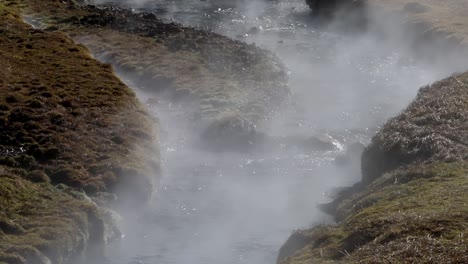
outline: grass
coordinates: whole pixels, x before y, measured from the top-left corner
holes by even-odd
[[[22,21],[20,8],[34,6],[25,1],[1,1],[0,7],[0,153],[0,263],[67,263],[76,258],[102,254],[104,245],[109,239],[119,235],[107,210],[90,201],[90,196],[102,206],[112,206],[110,199],[104,199],[108,193],[116,194],[121,204],[137,208],[143,205],[148,199],[159,174],[159,161],[156,130],[156,120],[147,113],[132,91],[117,78],[111,66],[97,61],[92,58],[88,49],[78,44],[61,32],[49,32],[33,28]],[[53,5],[60,1],[47,1]]]
[[[44,172],[53,183],[64,183],[92,194],[105,191],[114,191],[121,182],[120,171],[138,167],[139,173],[134,173],[135,180],[142,186],[151,186],[152,180],[158,171],[158,151],[154,143],[156,139],[152,125],[153,121],[137,100],[135,94],[116,77],[111,66],[92,59],[89,52],[85,47],[76,44],[62,33],[57,32],[49,33],[34,29],[19,20],[17,13],[10,12],[3,15],[0,59],[5,63],[0,74],[1,82],[0,121],[3,132],[0,139],[1,148],[12,150],[26,150],[20,155],[12,155],[0,156],[0,164],[31,171],[36,170]],[[143,188],[140,193],[147,198],[151,188]],[[134,199],[139,202],[146,199]]]
[[[468,126],[468,72],[452,76],[421,89],[416,99],[398,116],[388,121],[365,150],[362,157],[363,178],[362,182],[342,192],[334,202],[323,207],[336,216],[339,224],[332,226],[320,226],[296,232],[281,249],[278,264],[329,263],[468,263],[466,234],[468,230]]]
[[[33,183],[24,179],[14,171],[0,166],[0,191],[1,195],[0,204],[1,209],[0,216],[0,262],[11,263],[47,263],[51,261],[55,263],[62,263],[82,256],[86,246],[90,247],[102,247],[105,242],[105,226],[102,214],[95,205],[85,200],[78,200],[46,183]]]
[[[422,165],[404,169],[400,169],[385,175],[368,186],[362,191],[343,201],[339,208],[346,217],[338,226],[320,226],[301,232],[307,243],[296,249],[289,257],[279,263],[297,264],[302,263],[402,263],[466,263],[468,259],[465,253],[468,245],[464,237],[468,230],[468,207],[466,203],[468,199],[468,165],[464,163],[436,163],[428,165]]]
[[[195,116],[210,122],[228,113],[234,112],[254,123],[259,124],[267,118],[272,110],[276,110],[288,95],[286,70],[280,61],[271,53],[256,47],[212,33],[184,27],[176,24],[165,24],[150,14],[133,14],[127,11],[115,9],[78,8],[70,1],[45,5],[44,1],[29,0],[27,12],[35,15],[36,19],[43,22],[47,26],[55,26],[66,32],[77,41],[89,47],[93,54],[102,61],[112,64],[121,75],[133,81],[141,88],[152,93],[156,96],[169,96],[171,100],[188,100],[199,105],[193,112]],[[70,9],[74,11],[57,12]]]
[[[407,13],[408,17],[413,21],[427,24],[438,31],[442,31],[451,33],[451,36],[457,38],[466,45],[468,45],[468,18],[466,15],[468,11],[468,5],[466,1],[460,0],[439,1],[435,0],[422,0],[417,1],[409,0],[394,0],[390,1],[378,0],[368,0],[369,3],[376,4],[392,8],[396,10],[403,11],[407,5],[416,3],[425,7],[425,12],[411,12]]]

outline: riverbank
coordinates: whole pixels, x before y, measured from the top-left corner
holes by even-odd
[[[295,232],[281,249],[277,261],[283,264],[316,263],[409,263],[413,262],[464,263],[468,261],[466,254],[468,244],[464,238],[467,231],[468,208],[466,204],[468,183],[468,157],[466,153],[468,142],[468,115],[468,72],[452,76],[421,89],[413,103],[398,116],[389,120],[364,151],[362,158],[362,182],[341,191],[333,203],[322,205],[322,209],[335,216],[337,225],[319,226]],[[408,1],[368,1],[373,4],[407,13],[408,25],[423,22],[424,27],[410,29],[415,33],[423,35],[429,32],[439,32],[440,34],[430,33],[426,43],[431,46],[431,41],[439,41],[441,52],[451,52],[452,45],[446,46],[446,40],[456,35],[456,44],[462,51],[466,41],[466,16],[461,16],[466,7],[461,1],[418,1],[422,5],[427,4],[427,8],[415,5],[408,5]],[[458,53],[462,58],[465,53]]]
[[[250,129],[264,120],[275,110],[288,95],[287,80],[284,67],[273,54],[255,47],[214,34],[162,21],[150,14],[137,14],[118,8],[99,9],[93,6],[81,7],[73,1],[42,1],[27,0],[0,2],[1,34],[0,57],[3,62],[0,72],[1,99],[0,106],[0,178],[2,189],[0,193],[0,263],[69,263],[73,261],[87,262],[89,257],[102,257],[107,242],[120,237],[113,210],[122,209],[136,211],[145,205],[159,181],[160,171],[158,136],[158,120],[149,114],[133,92],[117,77],[112,66],[103,62],[112,63],[119,73],[137,84],[142,91],[152,95],[147,104],[158,103],[158,97],[166,97],[175,102],[184,102],[195,108],[186,115],[210,125],[220,120],[234,120],[227,133]],[[221,57],[212,57],[214,49]],[[241,120],[240,128],[236,124],[236,120]]]
[[[231,136],[247,133],[252,127],[263,124],[281,105],[289,95],[289,91],[286,68],[272,52],[211,32],[179,25],[170,21],[164,21],[149,13],[133,13],[128,10],[114,7],[100,8],[93,6],[78,7],[72,2],[51,5],[38,1],[30,1],[30,5],[24,10],[29,14],[29,19],[40,26],[53,30],[63,30],[76,41],[88,47],[97,59],[113,65],[120,76],[130,81],[140,90],[154,99],[149,102],[154,103],[161,97],[177,102],[183,102],[191,105],[189,117],[201,124],[196,133],[201,133],[210,127],[226,127],[215,136],[221,137],[220,141],[225,141]],[[231,127],[222,125],[227,121],[231,123]]]
[[[32,27],[22,21],[20,7],[16,2],[0,3],[1,37],[0,54],[2,65],[0,72],[0,128],[2,132],[0,142],[1,205],[0,222],[0,262],[13,263],[63,263],[89,255],[103,254],[99,250],[109,241],[119,236],[111,213],[106,208],[115,204],[117,196],[121,204],[140,205],[150,197],[153,183],[157,181],[159,168],[155,124],[137,100],[134,93],[115,76],[111,66],[93,60],[86,48],[75,43],[62,32],[49,33]]]

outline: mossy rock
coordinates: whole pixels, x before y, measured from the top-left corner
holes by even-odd
[[[218,151],[227,150],[247,151],[252,148],[263,142],[264,138],[263,134],[257,131],[256,127],[253,123],[239,115],[233,114],[226,115],[222,115],[209,124],[204,130],[201,137],[204,146]]]

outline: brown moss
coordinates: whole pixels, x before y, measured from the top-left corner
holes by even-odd
[[[151,14],[143,13],[135,14],[127,10],[116,8],[98,8],[91,6],[79,7],[71,1],[54,2],[46,1],[28,0],[27,12],[48,26],[55,25],[70,34],[74,39],[88,47],[97,58],[115,66],[117,71],[143,89],[167,96],[174,100],[193,100],[201,106],[192,113],[204,119],[213,120],[229,112],[234,112],[254,123],[259,123],[268,117],[269,113],[277,108],[288,95],[286,68],[271,52],[213,33],[185,27],[172,23],[167,24]],[[258,108],[252,108],[251,104],[258,102],[262,105]]]
[[[146,165],[142,155],[130,151],[136,146],[145,154],[157,157],[157,151],[152,145],[156,141],[152,122],[136,99],[135,95],[115,76],[111,66],[94,61],[89,55],[89,51],[81,45],[77,45],[62,33],[57,32],[49,33],[33,28],[17,19],[18,9],[3,9],[0,40],[3,44],[0,48],[0,60],[7,66],[0,74],[2,80],[0,96],[6,99],[2,103],[7,118],[3,122],[1,146],[5,148],[22,148],[26,150],[25,154],[2,160],[3,164],[28,170],[48,171],[52,183],[65,183],[78,189],[82,188],[92,192],[113,190],[104,182],[100,181],[102,175],[93,173],[86,167],[108,162],[98,158],[104,155],[125,164],[127,159],[131,163],[140,163],[141,171],[136,177],[153,178],[157,173],[150,165]],[[70,162],[81,165],[69,169],[67,174],[59,168]],[[117,144],[111,141],[117,133],[121,139]],[[55,1],[47,1],[53,5],[60,4]],[[35,7],[32,0],[30,7]],[[42,5],[43,10],[48,10]]]
[[[140,195],[123,195],[118,199],[130,204],[143,204],[152,192],[151,185],[159,171],[157,140],[152,119],[136,99],[135,94],[116,77],[111,66],[94,60],[87,49],[75,43],[62,32],[47,32],[33,28],[21,20],[19,8],[38,7],[31,1],[8,1],[0,5],[0,84],[0,263],[64,263],[87,254],[102,254],[102,247],[106,241],[118,235],[110,217],[98,209],[82,191],[97,196],[100,202],[110,192],[118,192],[120,183],[136,181],[131,190]],[[140,168],[137,174],[123,175],[114,169],[117,165]],[[62,1],[37,1],[44,10],[50,5],[62,5]],[[121,138],[117,143],[112,141],[116,134]],[[62,182],[68,186],[62,185],[52,186]],[[109,206],[108,201],[100,205]]]
[[[93,237],[92,232],[98,232],[92,226],[103,225],[103,221],[99,215],[98,209],[91,203],[75,199],[64,193],[55,189],[46,183],[40,184],[31,183],[12,173],[1,172],[0,177],[0,192],[2,196],[0,200],[0,206],[3,210],[0,214],[0,260],[9,263],[47,263],[51,261],[55,263],[61,263],[79,256],[85,244],[90,243],[104,244],[104,229],[98,235]]]
[[[290,254],[281,256],[279,263],[297,264],[314,262],[373,263],[410,263],[414,262],[461,263],[468,261],[465,251],[468,245],[463,239],[464,234],[468,231],[468,208],[466,204],[468,197],[468,167],[466,163],[447,164],[441,163],[404,169],[387,174],[371,184],[364,190],[349,197],[340,204],[339,211],[345,218],[338,226],[328,227],[317,227],[302,233],[303,240],[310,242],[288,250]],[[295,244],[289,243],[285,247]]]
[[[388,121],[380,132],[372,139],[372,143],[367,147],[362,156],[363,176],[364,182],[370,182],[384,173],[405,165],[413,163],[440,161],[450,162],[468,160],[468,118],[468,72],[450,77],[421,89],[415,101],[400,115]]]
[[[308,243],[297,243],[294,238],[284,246],[288,254],[280,255],[279,264],[324,263],[468,263],[467,249],[468,245],[463,236],[468,232],[468,154],[468,73],[458,74],[421,89],[415,101],[398,116],[388,121],[364,151],[362,159],[363,181],[351,188],[343,190],[335,201],[324,207],[340,221],[338,226],[318,227],[301,232],[301,240]]]

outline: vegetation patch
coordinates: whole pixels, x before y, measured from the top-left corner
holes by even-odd
[[[49,180],[54,184],[62,183],[77,189],[83,189],[90,195],[100,192],[113,192],[122,182],[119,172],[130,169],[139,170],[134,174],[134,179],[142,188],[134,201],[144,201],[150,195],[152,182],[158,171],[158,151],[154,143],[156,139],[152,125],[154,121],[145,111],[136,99],[135,94],[116,77],[110,65],[97,62],[84,47],[76,44],[61,32],[48,33],[31,27],[21,21],[17,11],[9,11],[5,9],[2,15],[0,59],[3,63],[0,74],[0,103],[1,107],[0,118],[0,147],[1,151],[0,164],[30,172],[36,171],[35,179]]]
[[[214,33],[187,27],[161,20],[151,13],[134,13],[128,10],[117,8],[98,8],[94,6],[78,6],[72,1],[64,1],[51,4],[44,8],[46,2],[30,0],[31,4],[27,9],[43,27],[53,30],[60,28],[79,42],[87,46],[98,59],[115,66],[120,75],[130,80],[142,89],[157,96],[167,96],[172,100],[188,100],[196,105],[192,112],[194,118],[206,121],[207,125],[226,115],[238,115],[255,124],[260,124],[288,97],[287,76],[285,67],[273,53]]]
[[[34,28],[23,22],[20,9],[29,6],[34,7],[33,2],[21,1],[1,1],[0,7],[0,122],[0,263],[68,263],[74,259],[103,254],[103,247],[107,241],[120,235],[113,224],[111,213],[95,204],[93,200],[104,206],[110,206],[115,194],[122,205],[130,205],[135,208],[144,204],[151,195],[152,185],[158,179],[159,163],[157,140],[154,124],[158,124],[145,110],[137,100],[135,94],[116,77],[110,65],[101,63],[92,58],[87,48],[78,44],[61,32],[49,32]],[[54,5],[61,1],[41,1]]]
[[[294,248],[286,250],[288,245],[296,243],[293,235],[292,240],[283,247],[278,262],[291,264],[308,263],[410,263],[415,262],[430,263],[466,263],[468,259],[466,252],[468,245],[465,237],[468,230],[468,170],[468,163],[435,163],[428,165],[421,165],[399,170],[389,173],[367,186],[364,190],[341,201],[338,211],[344,219],[336,226],[322,226],[298,232],[306,243],[300,244]]]
[[[0,204],[1,211],[0,216],[0,263],[63,263],[75,259],[83,258],[86,251],[89,255],[100,252],[106,241],[106,236],[110,231],[104,219],[103,213],[91,201],[76,199],[46,183],[35,183],[22,179],[21,175],[0,165],[0,190],[1,195]]]
[[[278,263],[286,264],[321,263],[468,263],[466,234],[468,230],[468,148],[468,73],[452,76],[421,89],[415,101],[398,116],[388,121],[364,151],[362,158],[363,181],[350,188],[343,190],[332,204],[323,205],[323,209],[335,216],[338,224],[334,226],[321,226],[299,231],[292,235],[280,252]]]

